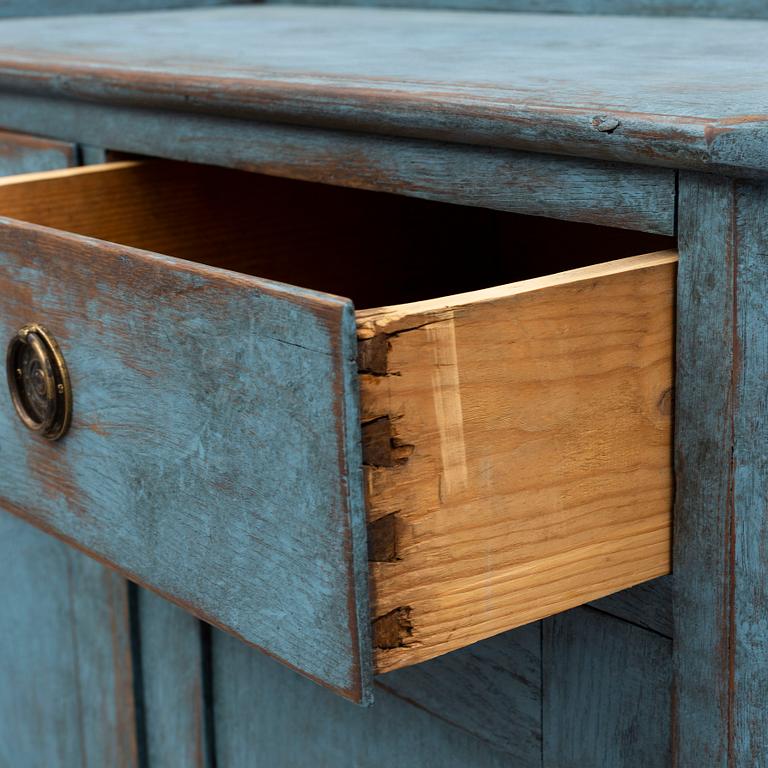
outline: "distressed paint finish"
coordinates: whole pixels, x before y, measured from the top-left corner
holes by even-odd
[[[760,19],[768,18],[768,7],[763,0],[339,0],[332,3],[328,0],[266,0],[271,3],[298,5],[344,5],[407,8],[421,8],[504,11],[545,13],[658,15],[666,17],[676,15],[689,16]]]
[[[76,145],[70,142],[65,142],[42,138],[4,131],[0,131],[0,176],[33,172],[74,166],[78,164],[78,155]]]
[[[207,768],[209,755],[203,672],[204,664],[201,626],[198,620],[175,605],[146,590],[138,590],[138,616],[143,696],[142,700],[146,739],[147,760],[150,768]]]
[[[673,637],[673,603],[674,582],[672,575],[650,581],[590,603],[592,607],[668,637]]]
[[[476,736],[498,749],[512,756],[514,766],[535,766],[540,763],[542,746],[541,717],[542,700],[541,679],[541,622],[536,622],[420,664],[379,676],[376,683],[379,687]]]
[[[765,448],[768,436],[766,373],[768,361],[768,185],[693,174],[683,174],[680,191],[680,263],[678,287],[678,336],[676,434],[677,507],[675,517],[675,694],[676,764],[679,768],[762,766],[768,754],[768,589],[765,576],[768,559],[768,465]]]
[[[71,18],[10,20],[0,27],[0,91],[209,115],[459,142],[685,168],[768,173],[767,118],[760,106],[768,102],[768,86],[763,75],[766,21],[474,13],[356,8],[255,6]]]
[[[381,768],[390,764],[427,768],[540,768],[540,761],[529,763],[519,762],[471,735],[382,690],[377,691],[376,702],[371,708],[355,707],[276,664],[263,654],[256,653],[221,632],[213,632],[214,705],[218,767],[223,768],[251,768],[255,765],[282,767],[343,768]]]
[[[29,319],[44,321],[61,345],[74,387],[74,419],[70,434],[55,444],[44,441],[24,429],[7,400],[0,412],[0,427],[8,470],[0,482],[0,505],[65,539],[352,699],[367,698],[370,676],[365,536],[357,407],[354,316],[349,301],[5,219],[0,222],[0,336],[7,338]]]
[[[126,583],[115,574],[58,541],[6,513],[0,511],[0,561],[2,565],[2,585],[0,597],[0,765],[57,768],[114,766],[118,768],[138,768]],[[4,465],[9,459],[4,440],[0,455]]]
[[[6,126],[43,130],[54,127],[60,136],[108,146],[112,149],[200,163],[215,164],[289,178],[399,194],[452,203],[666,234],[674,233],[675,172],[671,170],[576,158],[555,157],[533,153],[395,137],[384,138],[358,133],[263,123],[196,114],[154,112],[133,108],[7,95],[0,97],[0,104],[7,108],[1,119]]]
[[[578,608],[544,621],[543,664],[544,705],[543,718],[544,768],[670,768],[670,701],[672,644],[669,639],[589,608]],[[698,762],[696,766],[709,768],[709,762]]]

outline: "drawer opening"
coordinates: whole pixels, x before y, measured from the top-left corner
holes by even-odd
[[[673,246],[673,239],[664,236],[449,204],[385,193],[342,188],[208,166],[167,161],[129,161],[0,179],[0,215],[349,298],[360,309],[405,303],[495,286]]]

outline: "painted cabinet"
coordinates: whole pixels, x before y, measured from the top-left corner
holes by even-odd
[[[241,4],[165,12],[12,19],[0,24],[0,333],[13,340],[7,362],[10,397],[0,411],[0,551],[0,766],[381,766],[514,766],[518,768],[738,768],[766,763],[764,532],[766,161],[761,70],[767,21],[715,20]],[[703,15],[719,14],[717,2],[692,9]]]

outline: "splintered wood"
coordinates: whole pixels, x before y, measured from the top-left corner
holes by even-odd
[[[415,663],[670,572],[673,479],[671,459],[676,252],[664,251],[448,298],[357,312],[369,530],[375,665],[379,673]]]

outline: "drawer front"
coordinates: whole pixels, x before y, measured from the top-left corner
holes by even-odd
[[[0,507],[22,516],[306,674],[356,700],[367,697],[370,677],[364,520],[359,462],[354,316],[349,301],[9,219],[0,220],[0,338],[9,339],[26,323],[41,323],[56,338],[68,368],[74,397],[71,429],[60,441],[47,441],[25,428],[6,397],[0,408]]]

